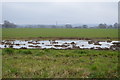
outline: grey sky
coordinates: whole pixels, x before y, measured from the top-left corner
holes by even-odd
[[[71,23],[72,24],[97,24],[101,23],[114,24],[116,22],[118,22],[118,3],[116,2],[70,2],[72,3],[68,2],[4,2],[2,8],[2,20],[8,20],[17,24],[55,24],[55,23],[57,20],[59,24]]]

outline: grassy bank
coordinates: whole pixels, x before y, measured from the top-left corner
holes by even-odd
[[[53,49],[40,50],[34,49],[36,50],[21,50],[7,49],[3,49],[3,71],[3,78],[114,78],[118,77],[117,71],[118,59],[118,52],[116,51],[108,51],[100,50],[102,51],[94,50],[51,50]]]

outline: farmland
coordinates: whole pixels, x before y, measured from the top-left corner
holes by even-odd
[[[4,78],[116,78],[120,77],[120,75],[118,73],[118,57],[119,59],[118,51],[116,50],[100,50],[80,49],[68,49],[64,50],[46,49],[18,49],[7,48],[3,49],[0,49],[1,50],[2,50],[2,76]],[[109,39],[114,40],[118,40],[118,29],[57,29],[39,28],[6,28],[2,29],[2,38],[3,40],[16,39],[14,40],[21,39],[25,40],[28,39],[32,39],[30,40],[37,39],[49,39],[49,40],[53,38],[59,39],[60,38],[72,38],[76,39],[81,38],[100,39],[108,40]]]
[[[5,29],[6,28],[2,29],[2,38],[5,39],[14,39],[12,38],[17,39],[29,39],[42,38],[46,38],[46,40],[48,36],[48,40],[50,38],[60,37],[65,38],[73,37],[71,38],[102,38],[100,39],[105,38],[110,38],[117,39],[118,37],[118,29],[57,29],[41,28],[9,28]]]
[[[118,20],[118,14],[120,14],[118,10],[120,6],[117,1],[109,1],[111,2],[101,0],[96,2],[91,0],[81,1],[77,0],[77,2],[74,0],[50,0],[46,2],[37,0],[29,0],[21,2],[20,0],[13,1],[9,0],[5,0],[7,1],[2,1],[1,5],[1,11],[0,9],[2,19],[0,25],[0,79],[2,76],[3,80],[10,79],[31,79],[48,80],[46,79],[54,80],[58,79],[73,80],[84,80],[88,79],[93,80],[108,80],[106,79],[115,80],[120,80],[120,52],[120,34],[119,32],[120,28],[120,24]]]
[[[118,78],[119,76],[117,73],[118,67],[117,69],[118,59],[118,52],[116,51],[109,51],[101,50],[103,51],[93,50],[54,50],[50,49],[40,50],[35,49],[35,50],[22,50],[3,49],[3,71],[3,75],[2,73],[3,78]]]

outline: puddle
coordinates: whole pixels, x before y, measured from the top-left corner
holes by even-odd
[[[120,50],[120,41],[108,41],[110,42],[106,41],[100,41],[84,40],[51,40],[37,41],[31,40],[27,41],[17,40],[4,40],[0,41],[0,47],[1,49],[5,48],[9,48],[22,49],[47,49],[51,48],[56,49],[105,49],[110,50],[108,49],[116,50]]]

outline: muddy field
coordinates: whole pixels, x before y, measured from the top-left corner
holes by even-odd
[[[2,49],[3,48],[8,48],[23,49],[90,49],[105,50],[120,50],[120,41],[109,41],[111,40],[106,41],[102,41],[86,40],[68,40],[64,39],[62,40],[44,40],[40,41],[34,40],[2,40],[0,44],[0,48]]]

